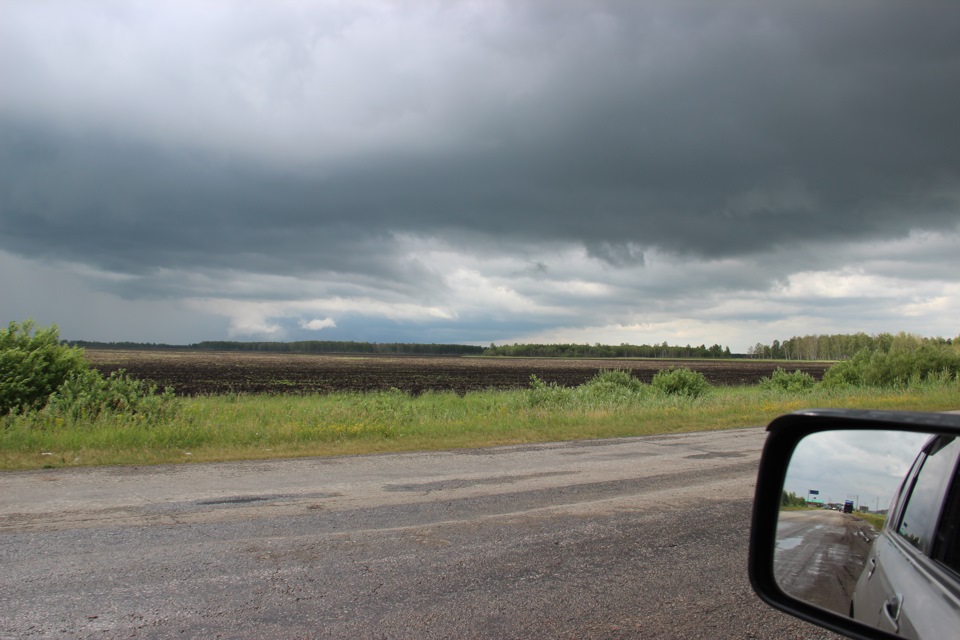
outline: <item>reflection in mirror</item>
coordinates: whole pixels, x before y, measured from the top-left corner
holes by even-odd
[[[879,540],[892,502],[907,478],[916,475],[915,462],[929,435],[894,431],[829,431],[810,435],[801,441],[794,452],[785,479],[778,522],[774,570],[777,583],[787,594],[814,605],[848,616],[855,601],[864,609],[852,615],[868,624],[909,637],[924,637],[907,628],[897,600],[906,585],[889,585],[886,575],[873,578],[878,569],[876,553],[883,541]],[[946,490],[942,481],[935,491],[942,497]],[[864,599],[869,588],[872,592],[870,601]]]

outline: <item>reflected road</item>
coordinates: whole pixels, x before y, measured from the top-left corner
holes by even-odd
[[[852,515],[828,510],[801,510],[797,511],[781,511],[778,523],[775,574],[778,584],[789,594],[827,609],[846,615],[853,590],[865,563],[871,542],[876,536],[876,530],[864,521]]]

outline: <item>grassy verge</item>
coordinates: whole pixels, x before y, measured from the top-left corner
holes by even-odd
[[[859,513],[854,513],[855,516],[867,522],[879,531],[885,522],[887,516],[879,514]]]
[[[833,407],[937,411],[960,408],[960,386],[950,384],[921,386],[903,390],[864,389],[833,391],[820,389],[800,394],[769,392],[756,387],[712,388],[702,397],[650,396],[631,402],[584,401],[544,406],[531,402],[531,391],[490,391],[465,394],[429,393],[414,398],[400,393],[344,394],[301,396],[213,396],[183,400],[175,417],[152,422],[111,414],[91,421],[66,424],[60,419],[39,424],[13,415],[2,419],[0,430],[0,469],[29,469],[85,465],[142,464],[343,455],[380,452],[466,448],[508,444],[616,437],[761,426],[780,414],[808,407]]]

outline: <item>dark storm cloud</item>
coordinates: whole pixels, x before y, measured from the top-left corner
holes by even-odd
[[[0,17],[0,260],[28,275],[30,259],[49,266],[48,284],[57,268],[75,272],[70,280],[126,303],[162,300],[229,316],[231,332],[284,330],[289,335],[373,335],[389,325],[411,337],[429,320],[437,335],[508,337],[558,327],[651,326],[678,318],[722,318],[737,322],[809,315],[816,304],[826,314],[895,308],[881,293],[863,303],[856,281],[830,292],[826,271],[865,279],[878,291],[907,279],[898,305],[918,316],[953,296],[957,259],[953,241],[960,228],[960,9],[951,2],[706,1],[310,3],[60,2],[4,2]],[[763,306],[772,291],[781,297],[776,311]]]
[[[514,240],[579,242],[610,264],[641,263],[643,246],[699,256],[723,256],[823,238],[898,237],[913,229],[953,229],[958,223],[960,140],[960,12],[949,3],[669,2],[505,6],[502,32],[485,22],[477,32],[463,31],[483,50],[476,65],[506,55],[531,68],[516,80],[532,85],[515,103],[462,104],[462,123],[448,123],[459,143],[409,157],[388,148],[340,163],[318,159],[289,163],[273,154],[261,158],[220,149],[210,141],[130,135],[105,117],[78,127],[0,108],[1,243],[10,252],[71,258],[126,272],[169,266],[239,267],[276,273],[323,269],[386,275],[390,273],[389,234],[399,232],[456,237],[461,232],[511,236]],[[303,32],[282,20],[275,28],[295,46]],[[31,91],[31,80],[19,75],[17,90]],[[358,253],[368,241],[379,245],[378,251]],[[452,100],[440,85],[432,99]],[[461,70],[440,68],[453,81]],[[184,117],[174,104],[170,118]],[[410,108],[401,96],[396,108]]]

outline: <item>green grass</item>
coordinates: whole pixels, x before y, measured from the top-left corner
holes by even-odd
[[[960,387],[953,383],[944,385],[923,385],[901,390],[878,389],[830,390],[820,388],[804,393],[778,392],[751,387],[712,388],[698,398],[666,396],[646,391],[636,395],[564,395],[554,402],[533,403],[531,390],[475,392],[462,396],[452,393],[429,393],[413,398],[398,392],[293,396],[239,395],[182,399],[176,416],[159,422],[133,416],[107,415],[92,421],[68,424],[61,419],[39,420],[18,415],[0,418],[0,470],[89,465],[142,464],[343,455],[380,452],[469,448],[508,444],[617,437],[762,426],[780,414],[809,407],[832,407],[937,411],[960,408]]]
[[[881,514],[859,513],[854,513],[855,516],[867,522],[879,531],[885,522],[886,516]]]

